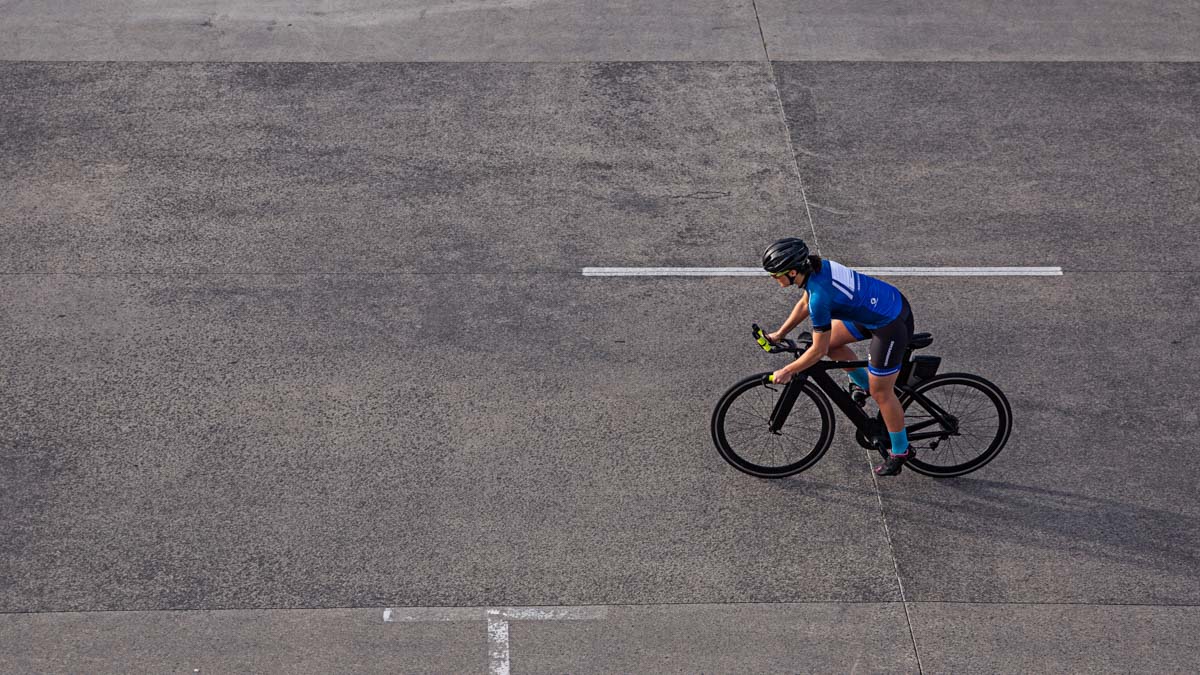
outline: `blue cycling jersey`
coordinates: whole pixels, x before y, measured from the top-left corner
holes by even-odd
[[[890,284],[858,272],[831,260],[823,260],[820,271],[809,275],[805,287],[809,295],[809,310],[814,331],[821,332],[830,330],[833,319],[854,322],[873,330],[887,325],[898,317],[904,307],[901,292]]]

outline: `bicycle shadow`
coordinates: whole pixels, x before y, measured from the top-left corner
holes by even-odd
[[[1200,579],[1200,517],[1113,498],[969,477],[933,480],[920,492],[885,490],[883,500],[893,535],[912,529],[933,535],[938,531],[975,537],[985,534],[1019,546],[1047,550],[1059,555],[1079,554],[1109,562],[1153,568],[1172,574]],[[879,508],[876,498],[864,507],[863,496],[875,497],[875,490],[808,480],[791,481],[783,489],[803,489],[826,494],[832,501],[860,509]]]

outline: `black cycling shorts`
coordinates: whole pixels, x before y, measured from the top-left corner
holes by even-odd
[[[901,369],[903,357],[914,333],[914,319],[908,300],[902,296],[902,308],[900,314],[891,323],[876,329],[869,329],[857,323],[844,322],[850,333],[860,340],[871,338],[868,361],[868,371],[875,376],[887,376],[897,373]]]

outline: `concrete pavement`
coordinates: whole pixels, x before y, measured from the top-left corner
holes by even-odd
[[[254,3],[226,0],[201,2],[118,0],[41,3],[19,0],[0,8],[0,59],[64,61],[474,61],[709,61],[760,60],[765,45],[771,59],[818,61],[1195,61],[1200,53],[1200,7],[1189,1],[1056,0],[1052,2],[901,2],[785,0],[673,0],[648,3],[568,0],[410,0],[393,4],[358,0],[277,0]]]
[[[522,3],[189,5],[5,3],[0,13],[0,321],[0,671],[233,672],[306,669],[358,672],[498,672],[486,620],[384,623],[382,608],[607,607],[603,621],[509,623],[512,672],[1188,671],[1196,661],[1198,476],[1186,456],[1199,423],[1186,395],[1196,343],[1197,118],[1194,3],[1143,8],[1123,5],[818,7],[765,2],[655,4]],[[983,373],[1007,391],[1017,417],[1009,447],[979,474],[937,482],[910,473],[876,484],[845,426],[818,467],[785,482],[754,481],[722,464],[706,435],[711,403],[738,376],[779,366],[746,339],[749,323],[780,321],[795,298],[766,279],[582,278],[588,265],[752,265],[766,241],[815,231],[823,253],[851,265],[1063,265],[1062,278],[898,278],[945,369]]]

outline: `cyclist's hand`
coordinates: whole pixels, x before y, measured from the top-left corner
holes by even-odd
[[[777,332],[766,334],[767,340],[772,344],[778,344],[786,335],[781,332],[777,331]]]
[[[771,381],[776,384],[787,384],[792,378],[792,373],[784,369],[779,369],[773,373]]]
[[[769,352],[775,341],[771,340],[767,334],[755,323],[752,327],[754,337],[761,348]]]

